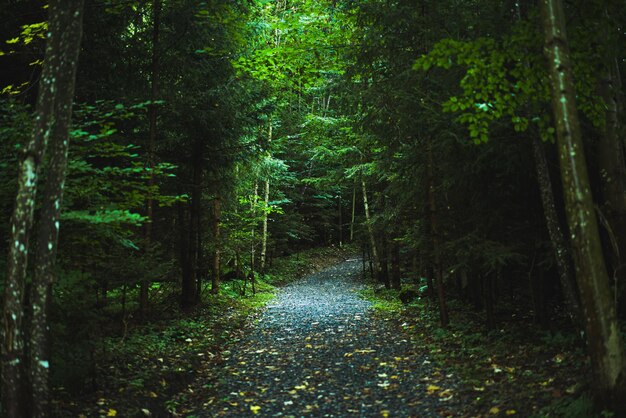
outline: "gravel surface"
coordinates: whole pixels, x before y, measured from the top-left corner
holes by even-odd
[[[426,354],[415,352],[403,333],[401,323],[372,316],[370,303],[360,298],[356,292],[362,287],[360,259],[351,259],[285,287],[244,339],[223,354],[224,359],[211,378],[204,382],[209,397],[188,416],[211,417],[225,416],[230,417],[421,417],[464,416],[459,400],[455,396],[454,378],[432,365]]]

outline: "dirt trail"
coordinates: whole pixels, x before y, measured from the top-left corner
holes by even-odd
[[[361,260],[351,259],[310,276],[284,288],[244,339],[223,355],[223,362],[199,384],[201,393],[206,396],[201,404],[193,406],[185,416],[212,417],[306,417],[419,417],[464,416],[459,400],[445,392],[446,388],[430,386],[432,381],[449,381],[452,390],[454,378],[440,379],[443,372],[434,367],[426,354],[416,352],[403,335],[399,324],[372,316],[370,303],[360,298],[356,292],[364,285],[360,279]]]

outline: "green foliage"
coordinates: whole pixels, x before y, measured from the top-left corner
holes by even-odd
[[[466,41],[444,39],[436,43],[430,51],[416,60],[413,66],[415,70],[428,71],[435,66],[449,71],[454,65],[466,70],[459,83],[463,95],[453,95],[441,104],[443,111],[457,114],[457,121],[467,126],[470,138],[476,144],[487,143],[489,136],[489,128],[498,120],[505,119],[509,121],[515,132],[525,132],[531,122],[536,126],[543,140],[553,142],[555,130],[544,109],[549,108],[550,98],[549,81],[541,49],[544,42],[536,21],[519,21],[502,39],[482,38]],[[580,109],[598,128],[604,125],[604,114],[602,101],[597,92],[597,64],[589,60],[586,54],[575,54],[576,89],[579,93]]]

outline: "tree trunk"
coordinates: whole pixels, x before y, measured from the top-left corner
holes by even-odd
[[[376,242],[374,234],[373,227],[371,220],[369,204],[368,202],[366,184],[363,177],[361,181],[362,185],[363,199],[364,209],[366,220],[366,225],[370,243],[371,253],[372,257],[371,258],[376,270],[376,275],[379,280],[381,276],[381,266],[379,254],[376,246]]]
[[[159,65],[159,57],[158,52],[160,24],[161,0],[154,0],[152,6],[153,12],[152,51],[151,74],[151,92],[150,97],[151,103],[148,110],[149,122],[149,130],[147,164],[149,171],[150,169],[148,182],[149,190],[146,206],[147,221],[145,227],[145,247],[147,252],[151,251],[153,221],[153,200],[151,195],[155,180],[153,172],[155,161],[155,146],[157,130],[157,107],[155,103],[158,95]],[[142,277],[140,284],[139,300],[140,310],[140,314],[144,319],[147,315],[148,310],[149,288],[150,285],[148,277]]]
[[[392,246],[391,263],[392,267],[391,278],[391,286],[393,289],[400,290],[401,288],[401,281],[400,258],[400,245],[398,241],[394,239]]]
[[[212,286],[211,290],[214,295],[219,293],[221,270],[221,232],[220,228],[221,216],[221,199],[218,195],[214,201],[214,212],[213,235],[215,248],[214,249],[213,259]],[[239,257],[237,253],[236,261],[237,277],[239,279]]]
[[[180,254],[181,280],[181,298],[180,302],[183,309],[186,309],[193,305],[194,282],[193,282],[191,273],[189,255],[189,238],[190,236],[187,223],[187,214],[185,208],[186,204],[179,202],[177,202],[178,212],[180,238]]]
[[[190,283],[183,287],[191,293],[183,297],[183,301],[186,301],[187,305],[183,305],[183,308],[190,308],[196,301],[199,296],[196,292],[198,278],[199,244],[202,192],[203,160],[203,142],[200,136],[194,140],[192,151],[193,177],[193,182],[191,194],[190,207],[188,249],[189,253],[188,260],[190,273],[188,279]]]
[[[356,182],[356,180],[353,188],[352,205],[351,217],[350,228],[350,242],[353,242],[354,238],[354,229],[355,219],[356,199],[356,191],[357,187]]]
[[[264,269],[265,271],[267,250],[268,230],[268,210],[269,206],[270,186],[270,182],[269,178],[265,180],[264,203],[264,209],[262,223],[262,237],[260,259],[260,269],[263,273]]]
[[[574,86],[568,48],[562,0],[541,0],[542,19],[545,35],[545,48],[551,79],[553,112],[557,127],[557,142],[559,150],[562,181],[577,278],[585,320],[586,334],[594,381],[592,386],[597,400],[605,405],[622,409],[626,408],[624,403],[626,376],[623,348],[609,285],[609,280],[604,262],[591,192],[576,106]]]
[[[532,141],[534,160],[541,197],[542,204],[547,227],[559,274],[560,282],[568,312],[574,323],[578,326],[582,326],[581,315],[581,311],[578,292],[571,264],[571,255],[565,235],[561,227],[558,216],[554,199],[554,194],[547,161],[545,148],[538,137],[533,136]]]
[[[250,269],[253,274],[256,267],[256,246],[255,239],[256,225],[252,225],[251,236],[250,261]],[[254,185],[253,195],[251,203],[251,215],[254,220],[256,217],[256,208],[258,200],[258,180],[255,180]],[[256,224],[256,219],[254,223]]]
[[[342,205],[341,190],[338,197],[338,242],[339,248],[342,248],[343,244],[343,222]]]
[[[47,311],[49,303],[49,287],[53,279],[53,269],[56,252],[58,228],[57,221],[61,203],[76,70],[82,34],[83,0],[69,0],[65,2],[51,0],[49,4],[49,32],[39,90],[34,130],[20,162],[17,197],[11,221],[11,231],[8,268],[4,291],[2,338],[2,416],[17,417],[26,416],[26,386],[24,342],[26,338],[23,325],[23,310],[25,279],[28,261],[29,241],[33,220],[39,170],[50,137],[53,141],[50,175],[44,197],[43,213],[38,239],[48,238],[40,254],[44,265],[38,269],[35,285],[33,307],[34,322],[31,334],[31,353],[34,357],[31,362],[31,385],[30,392],[34,398],[41,395],[42,399],[31,404],[30,415],[39,417],[43,408],[47,408],[48,396],[48,346]]]
[[[53,284],[55,277],[55,263],[68,156],[69,140],[76,73],[82,35],[83,7],[85,3],[81,0],[64,1],[65,12],[62,25],[63,29],[60,41],[60,56],[56,88],[58,91],[55,102],[55,119],[48,151],[49,158],[46,167],[46,182],[38,225],[38,232],[35,259],[35,266],[30,298],[32,310],[30,329],[29,359],[31,392],[30,417],[46,417],[49,413],[49,392],[50,336],[48,322],[48,313],[50,308]],[[106,301],[106,292],[103,299]]]
[[[269,172],[265,182],[264,207],[262,229],[262,245],[260,257],[260,268],[262,272],[265,270],[266,262],[267,249],[268,227],[268,213],[269,205],[270,187],[270,183]],[[269,118],[268,137],[268,144],[271,144],[273,132],[272,118],[270,114]],[[268,153],[267,159],[271,158],[271,154]],[[278,41],[275,42],[278,44]]]
[[[439,253],[440,249],[437,212],[434,179],[434,165],[432,147],[432,139],[428,139],[428,144],[428,200],[430,216],[430,224],[433,255],[433,267],[436,279],[437,295],[439,304],[440,320],[442,327],[447,327],[449,321],[445,296],[443,277],[443,269]]]
[[[380,263],[379,276],[378,280],[388,289],[391,288],[390,278],[389,271],[389,247],[387,237],[381,234],[378,241],[381,245],[380,252]]]
[[[601,91],[605,107],[605,129],[598,142],[597,147],[603,202],[602,208],[604,215],[608,221],[607,230],[613,251],[610,258],[611,264],[612,276],[623,286],[626,281],[626,168],[624,160],[621,125],[619,117],[619,110],[618,87],[621,82],[616,79],[619,75],[614,58],[609,60],[605,74],[601,82]]]

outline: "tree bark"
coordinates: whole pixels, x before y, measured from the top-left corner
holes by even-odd
[[[434,165],[432,147],[432,139],[428,139],[427,149],[428,156],[428,201],[430,216],[430,220],[431,238],[433,254],[433,269],[435,274],[438,300],[439,304],[440,320],[442,327],[447,327],[449,321],[443,279],[443,269],[440,257],[439,233],[435,190],[434,177]]]
[[[610,57],[604,76],[601,81],[601,91],[605,107],[605,128],[597,145],[598,161],[603,201],[602,210],[608,222],[607,231],[611,243],[612,253],[610,259],[612,275],[622,286],[626,281],[626,212],[626,169],[623,146],[621,135],[622,131],[619,115],[618,87],[620,83],[617,79],[619,75],[618,68],[614,63],[615,59]]]
[[[197,300],[196,288],[198,272],[198,258],[199,246],[198,237],[200,224],[201,210],[203,163],[203,140],[198,136],[194,141],[192,150],[193,180],[191,195],[189,216],[188,245],[188,251],[189,275],[185,278],[189,283],[183,283],[182,289],[183,293],[182,298],[182,305],[183,309],[190,308]]]
[[[356,191],[357,189],[356,180],[353,188],[352,205],[351,217],[350,228],[350,242],[353,242],[354,236],[355,213],[356,205]]]
[[[588,175],[575,99],[575,93],[566,34],[564,10],[562,0],[540,0],[545,38],[545,50],[551,78],[552,105],[557,128],[557,143],[559,150],[561,174],[577,279],[585,320],[586,334],[594,381],[592,386],[596,399],[603,404],[612,406],[623,414],[626,378],[626,372],[623,348],[614,305],[611,296],[608,277],[603,257]]]
[[[214,213],[213,234],[215,249],[214,247],[213,262],[212,285],[211,290],[213,294],[218,294],[219,292],[221,273],[221,231],[220,227],[221,217],[221,199],[218,195],[214,201]],[[236,267],[237,271],[237,280],[239,277],[239,257],[237,253],[236,261],[237,265]]]
[[[532,141],[533,152],[537,177],[546,224],[555,258],[559,274],[560,282],[568,312],[574,323],[578,326],[582,326],[581,315],[581,310],[577,286],[571,264],[571,255],[565,235],[561,227],[554,199],[554,194],[547,161],[545,148],[538,137],[533,136]]]
[[[252,273],[254,273],[256,266],[256,245],[255,241],[256,229],[256,208],[258,201],[258,180],[255,180],[254,184],[253,195],[251,203],[251,216],[255,220],[251,230],[251,237],[250,260],[250,268]]]
[[[260,259],[260,269],[263,273],[264,269],[265,271],[267,250],[268,230],[268,210],[269,206],[270,186],[270,180],[268,177],[265,182],[264,199],[264,209],[262,223],[262,237]]]
[[[82,36],[83,9],[84,5],[83,0],[68,0],[63,3],[62,25],[63,30],[60,40],[60,55],[56,85],[57,92],[54,107],[55,117],[48,152],[49,157],[46,167],[46,180],[41,211],[39,216],[34,275],[31,289],[31,313],[29,356],[31,395],[30,405],[32,417],[46,417],[49,413],[49,395],[50,335],[48,323],[48,313],[51,301],[52,287],[55,277],[55,263],[68,156],[69,140],[76,73]]]
[[[400,244],[397,240],[393,240],[391,256],[391,266],[392,264],[391,272],[391,286],[393,289],[400,290],[401,288],[401,281],[400,258]]]
[[[377,249],[375,237],[371,220],[369,204],[368,202],[366,184],[363,177],[361,180],[362,185],[363,199],[364,209],[366,220],[366,224],[371,250],[372,260],[375,267],[376,273],[377,278],[380,279],[382,272],[380,260],[379,253]]]
[[[147,157],[147,165],[149,172],[149,177],[148,181],[149,191],[148,198],[146,204],[146,211],[147,221],[145,227],[145,248],[147,252],[151,251],[153,221],[153,200],[151,195],[155,180],[153,172],[155,161],[155,146],[157,130],[157,105],[154,103],[158,96],[159,64],[159,57],[158,53],[160,24],[161,0],[153,0],[152,6],[153,11],[152,52],[151,63],[151,90],[150,97],[151,103],[148,110],[149,124],[148,152]],[[140,284],[139,301],[141,318],[145,318],[148,312],[149,290],[150,283],[148,277],[142,277]]]
[[[342,205],[341,190],[338,197],[338,242],[339,248],[342,248],[343,244],[343,220]]]
[[[50,163],[52,180],[48,180],[45,198],[55,191],[57,185],[62,190],[63,184],[53,185],[52,181],[62,181],[65,173],[64,151],[67,147],[76,69],[82,33],[83,0],[72,0],[65,2],[51,0],[49,4],[49,35],[46,45],[45,58],[39,88],[34,128],[31,139],[25,148],[19,167],[18,190],[11,222],[11,233],[7,275],[4,291],[2,338],[2,378],[1,387],[3,416],[12,417],[26,416],[26,384],[24,343],[26,338],[23,322],[24,291],[31,231],[33,220],[39,172],[50,139],[54,140],[53,157]],[[38,237],[47,236],[43,269],[39,269],[35,291],[36,305],[33,310],[35,317],[34,341],[36,345],[30,353],[35,355],[33,371],[35,380],[29,389],[30,394],[42,394],[45,398],[35,404],[29,414],[40,416],[39,409],[47,403],[48,384],[47,335],[46,312],[48,301],[48,292],[40,299],[38,295],[49,287],[43,281],[52,279],[57,240],[57,223],[53,216],[60,208],[62,195],[57,195],[59,200],[54,199],[51,210],[47,199],[44,205],[46,219],[42,218],[42,226]]]

